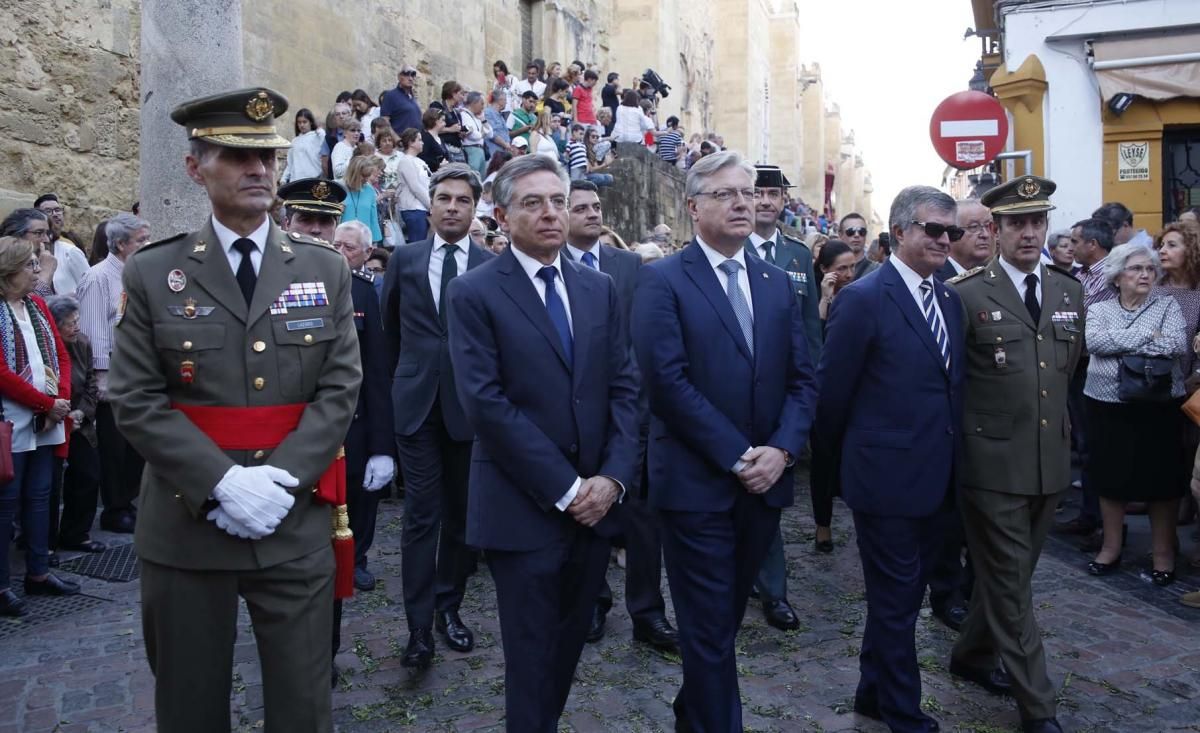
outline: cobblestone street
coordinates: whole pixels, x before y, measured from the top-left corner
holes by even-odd
[[[1087,555],[1053,538],[1036,575],[1036,601],[1053,679],[1061,686],[1059,718],[1068,731],[1200,730],[1200,613],[1177,603],[1177,595],[1197,587],[1195,570],[1170,589],[1159,589],[1137,578],[1149,546],[1146,517],[1132,517],[1124,571],[1103,580],[1085,574]],[[371,566],[380,581],[376,591],[359,594],[347,604],[343,648],[336,661],[343,671],[333,698],[336,724],[341,731],[502,731],[503,665],[492,586],[485,565],[472,579],[461,615],[476,631],[477,649],[465,655],[440,650],[431,671],[415,676],[399,664],[407,636],[400,585],[400,502],[385,500]],[[857,677],[857,654],[865,611],[861,575],[847,509],[839,503],[835,512],[835,554],[814,554],[807,496],[801,493],[797,506],[786,512],[784,533],[790,570],[790,599],[804,623],[800,631],[784,634],[767,626],[754,600],[738,643],[747,731],[884,731],[884,726],[848,712]],[[2,620],[0,624],[0,733],[153,731],[153,683],[142,649],[137,581],[124,583],[80,578],[86,596],[70,614],[39,622],[45,602],[31,603],[30,621]],[[576,731],[671,731],[670,701],[680,681],[679,660],[632,642],[629,619],[618,599],[602,642],[586,647],[561,729]],[[917,626],[926,708],[948,730],[996,733],[1020,728],[1012,703],[952,678],[946,670],[953,634],[925,611]],[[244,613],[235,657],[234,730],[261,729],[262,695],[255,645]],[[608,577],[618,598],[623,587],[622,570],[613,562]],[[1181,530],[1185,554],[1195,545],[1191,527]],[[98,539],[128,541],[97,532]]]

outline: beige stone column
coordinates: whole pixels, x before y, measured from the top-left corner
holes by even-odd
[[[143,0],[141,5],[140,88],[140,215],[151,224],[153,236],[159,238],[199,228],[210,208],[203,189],[187,177],[183,166],[188,144],[184,129],[170,120],[170,111],[182,101],[243,87],[242,0]]]

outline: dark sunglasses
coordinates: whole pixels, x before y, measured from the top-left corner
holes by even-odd
[[[965,230],[959,227],[951,225],[946,225],[930,222],[923,222],[912,220],[911,224],[917,225],[923,228],[926,234],[935,240],[946,234],[951,242],[957,242],[964,236]]]
[[[844,233],[848,236],[865,236],[867,233],[867,227],[849,227],[844,230]]]

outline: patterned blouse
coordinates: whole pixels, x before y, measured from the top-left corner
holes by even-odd
[[[1182,358],[1185,379],[1198,367],[1196,354],[1191,347],[1192,340],[1200,330],[1200,289],[1190,289],[1186,288],[1160,285],[1153,288],[1152,295],[1169,295],[1173,297],[1181,308],[1186,326],[1184,331],[1188,341],[1187,354]]]
[[[1085,329],[1086,344],[1090,355],[1084,394],[1093,399],[1105,402],[1119,402],[1119,379],[1120,357],[1124,355],[1171,356],[1177,358],[1172,374],[1172,397],[1182,397],[1184,393],[1183,357],[1191,350],[1183,313],[1175,299],[1152,294],[1133,312],[1125,309],[1118,298],[1097,302],[1088,308]]]

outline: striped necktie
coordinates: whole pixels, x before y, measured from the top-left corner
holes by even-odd
[[[920,285],[920,290],[922,294],[922,308],[925,319],[931,331],[941,353],[944,365],[949,371],[950,359],[948,337],[943,323],[934,304],[934,293],[932,283],[928,280],[923,280]]]

